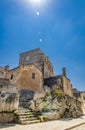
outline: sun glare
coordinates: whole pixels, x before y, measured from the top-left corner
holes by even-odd
[[[20,0],[23,1],[28,5],[28,4],[34,7],[34,8],[37,7],[42,8],[40,7],[45,7],[49,2],[50,1],[52,0]]]
[[[41,4],[43,0],[29,0],[30,3],[37,5],[39,4],[40,5]]]

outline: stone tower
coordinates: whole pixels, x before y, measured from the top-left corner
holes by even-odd
[[[43,78],[45,78],[53,76],[53,67],[47,56],[45,56],[43,52],[38,48],[36,49],[22,53],[20,55],[19,62],[19,66],[24,65],[31,65],[31,64],[36,66],[42,73],[43,74]]]

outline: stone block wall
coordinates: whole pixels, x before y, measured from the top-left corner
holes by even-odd
[[[13,84],[17,84],[16,85],[19,90],[21,89],[25,89],[33,91],[37,91],[37,90],[42,88],[43,82],[42,73],[38,70],[40,69],[38,69],[33,65],[22,65],[18,67],[12,70],[11,70],[6,74],[6,78],[9,79],[11,80],[9,81]]]
[[[23,53],[20,54],[19,65],[19,66],[21,65],[25,65],[29,64],[27,65],[33,64],[41,71],[45,79],[47,77],[53,76],[53,67],[51,63],[48,58],[49,57],[46,57],[40,49],[34,49],[34,50]]]
[[[51,77],[44,79],[44,85],[50,87],[52,89],[59,89],[63,90],[63,87],[62,76],[53,76],[55,77]]]
[[[65,94],[70,96],[73,97],[73,90],[71,85],[69,79],[68,79],[64,76],[60,75],[60,76],[49,77],[49,78],[44,79],[44,85],[45,85],[51,88],[52,89],[61,89]]]
[[[64,76],[62,76],[63,82],[63,89],[65,93],[66,94],[72,97],[73,97],[73,90],[69,79]]]

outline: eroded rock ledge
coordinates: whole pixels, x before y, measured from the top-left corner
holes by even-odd
[[[4,79],[0,79],[0,123],[1,123],[5,122],[3,123],[10,122],[14,121],[15,115],[14,117],[14,112],[17,108],[18,110],[19,99],[19,95],[17,90],[15,86],[10,83],[9,80]]]
[[[44,118],[46,120],[51,120],[58,119],[63,117],[68,118],[66,117],[71,117],[75,118],[83,115],[82,107],[82,103],[78,100],[74,98],[64,94],[61,90],[52,90],[46,86],[45,89],[45,91],[41,93],[44,93],[40,95],[42,96],[40,97],[39,95],[41,94],[37,92],[38,93],[35,93],[33,100],[31,100],[29,104],[29,109],[30,107],[33,111],[40,112],[42,116],[40,118]],[[44,119],[40,119],[42,120]]]

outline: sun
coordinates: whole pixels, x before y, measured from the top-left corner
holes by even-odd
[[[24,1],[30,5],[34,7],[39,7],[39,8],[44,6],[48,4],[46,3],[51,0],[22,0]]]
[[[38,8],[42,7],[46,7],[44,6],[48,5],[48,3],[52,0],[19,0],[23,2],[25,2],[28,6],[28,4],[34,7],[40,7]]]
[[[29,0],[30,3],[36,5],[40,5],[41,4],[43,0]]]

